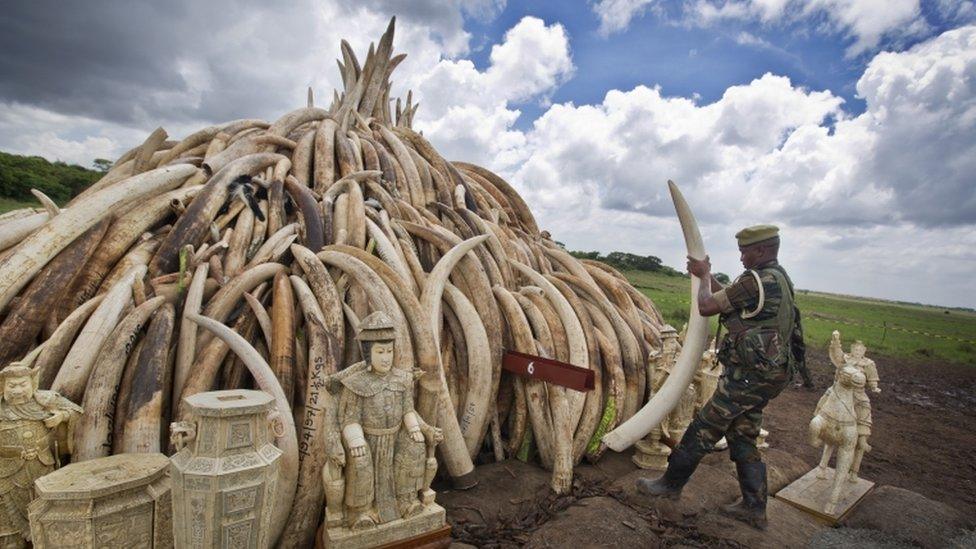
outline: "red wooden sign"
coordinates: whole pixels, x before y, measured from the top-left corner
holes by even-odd
[[[594,371],[588,369],[550,359],[507,350],[503,358],[503,368],[518,375],[548,382],[582,392],[595,389]]]

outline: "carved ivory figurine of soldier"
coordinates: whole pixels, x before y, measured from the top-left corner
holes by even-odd
[[[2,393],[0,400],[0,548],[25,547],[30,535],[27,508],[34,496],[34,480],[53,471],[59,464],[60,455],[71,453],[67,445],[73,439],[72,429],[75,421],[82,411],[80,407],[54,392],[37,390],[38,372],[15,362],[0,370]]]
[[[876,394],[881,392],[879,385],[880,380],[875,362],[865,357],[866,347],[862,341],[857,340],[851,345],[849,354],[843,353],[840,332],[834,329],[828,353],[832,362],[836,366],[835,380],[840,377],[842,371],[845,366],[853,367],[864,376],[864,383],[854,389],[854,410],[856,417],[858,438],[852,465],[849,475],[852,482],[856,481],[863,455],[871,450],[868,440],[871,433],[872,421],[870,400],[867,394],[866,389]],[[825,394],[821,399],[821,403],[829,397]]]
[[[329,461],[323,469],[327,503],[327,528],[347,528],[358,531],[420,514],[433,500],[434,494],[430,487],[437,465],[432,449],[442,438],[441,430],[426,424],[414,409],[413,399],[415,378],[420,371],[410,371],[394,368],[394,326],[388,315],[379,310],[363,319],[357,336],[364,360],[330,377],[328,385],[331,393],[338,393],[337,405],[329,418],[328,447]]]
[[[855,411],[856,392],[865,386],[865,375],[853,366],[843,364],[838,368],[833,386],[827,390],[817,405],[814,416],[809,425],[810,443],[816,447],[823,445],[824,449],[818,469],[817,478],[822,480],[828,478],[828,465],[832,454],[836,451],[836,460],[834,476],[823,509],[827,514],[833,514],[844,490],[844,479],[851,481],[857,480],[853,465],[856,452],[859,445],[858,424]]]

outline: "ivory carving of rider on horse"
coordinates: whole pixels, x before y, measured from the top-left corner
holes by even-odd
[[[836,330],[832,333],[832,338],[829,350],[829,355],[838,372],[843,365],[851,365],[865,376],[865,385],[855,388],[854,396],[855,400],[855,413],[857,420],[858,441],[851,473],[851,481],[856,480],[863,454],[872,450],[867,440],[871,433],[872,420],[870,399],[867,394],[867,389],[876,394],[881,392],[879,385],[880,380],[875,362],[871,359],[865,357],[866,347],[862,341],[858,340],[851,344],[850,354],[842,352],[840,332]]]
[[[844,478],[852,483],[857,482],[860,466],[864,453],[871,450],[868,440],[872,423],[870,403],[865,388],[879,394],[877,369],[873,361],[864,357],[866,348],[860,340],[851,345],[851,354],[843,354],[839,332],[834,330],[828,353],[836,369],[834,384],[825,393],[817,405],[814,417],[810,424],[810,442],[815,446],[825,445],[819,468],[818,478],[826,479],[829,459],[836,449],[837,453],[834,476],[829,497],[824,509],[829,515],[833,513],[844,489]]]

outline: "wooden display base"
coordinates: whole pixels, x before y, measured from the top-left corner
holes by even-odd
[[[442,528],[404,540],[385,545],[379,547],[379,549],[446,549],[452,542],[450,525],[445,525]]]
[[[352,549],[371,548],[394,549],[437,549],[446,548],[451,542],[451,527],[445,523],[445,510],[433,502],[419,515],[405,519],[400,519],[363,530],[355,531],[342,527],[320,530],[315,547],[325,549]]]
[[[827,468],[827,478],[823,479],[818,478],[819,468],[815,468],[775,494],[775,497],[817,517],[831,525],[835,525],[843,521],[851,511],[874,487],[874,483],[860,478],[854,483],[845,480],[845,486],[834,513],[829,514],[824,511],[824,507],[828,499],[835,469]]]

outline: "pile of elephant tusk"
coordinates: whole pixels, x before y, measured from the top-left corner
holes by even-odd
[[[272,523],[281,546],[305,545],[313,536],[324,504],[320,473],[325,459],[323,430],[326,377],[360,359],[353,337],[360,318],[382,309],[398,323],[396,367],[422,369],[416,409],[429,423],[442,427],[441,466],[461,486],[478,461],[516,457],[535,459],[552,472],[552,489],[564,493],[571,487],[573,466],[584,457],[595,461],[608,446],[621,451],[650,429],[650,422],[628,423],[625,432],[602,438],[638,412],[648,400],[648,354],[658,346],[662,319],[652,302],[607,265],[574,258],[540,230],[525,202],[508,183],[481,166],[447,161],[411,126],[418,104],[390,100],[390,75],[405,56],[392,54],[393,22],[362,64],[343,40],[339,65],[344,85],[326,110],[309,103],[272,123],[248,118],[209,127],[173,142],[161,128],[120,158],[103,178],[60,209],[45,199],[44,209],[11,212],[0,219],[0,365],[18,359],[38,370],[41,388],[52,388],[85,407],[74,441],[76,461],[123,452],[170,452],[168,426],[184,417],[183,397],[217,388],[257,387],[274,396],[282,428],[275,433],[284,457]],[[594,370],[597,389],[585,393],[501,372],[505,349],[552,358]],[[686,348],[673,385],[687,384],[701,354]],[[704,342],[704,323],[692,318],[690,337]],[[698,232],[689,211],[680,212],[687,236]],[[654,398],[652,416],[666,413],[674,403]]]

